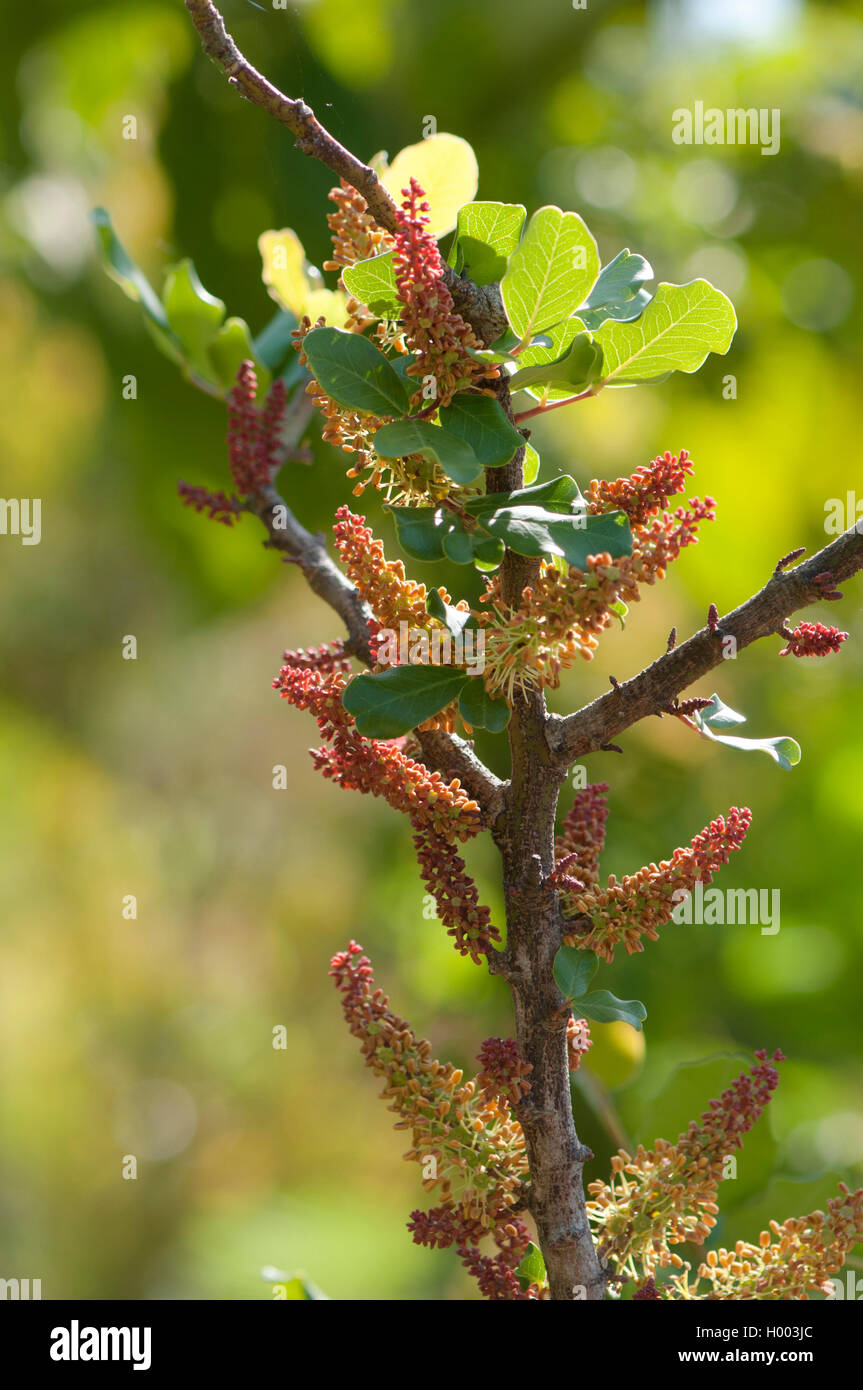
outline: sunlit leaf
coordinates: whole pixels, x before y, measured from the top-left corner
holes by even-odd
[[[697,370],[710,352],[725,354],[730,346],[737,324],[734,308],[725,295],[704,280],[697,280],[683,286],[662,284],[640,317],[632,323],[605,322],[595,335],[595,339],[604,349],[602,385],[622,386],[656,382],[675,370],[690,373]]]
[[[458,210],[474,198],[478,183],[478,167],[474,151],[467,141],[453,134],[439,132],[402,149],[382,175],[381,182],[397,204],[401,205],[404,189],[408,187],[411,177],[415,178],[423,189],[430,206],[428,230],[437,238],[452,230],[456,225]]]
[[[548,206],[538,210],[531,218],[522,241],[510,257],[506,273],[501,283],[501,294],[510,325],[523,341],[571,316],[595,281],[599,270],[599,258],[595,240],[578,214]]]

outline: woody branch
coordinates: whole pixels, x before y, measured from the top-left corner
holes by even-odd
[[[221,14],[211,0],[185,0],[186,7],[199,34],[204,52],[224,70],[230,83],[248,100],[261,108],[290,130],[300,151],[316,159],[349,184],[364,198],[371,214],[380,227],[391,233],[397,230],[396,206],[374,169],[365,164],[341,144],[319,121],[310,106],[302,100],[288,97],[273,85],[245,58],[226,29]],[[507,323],[497,286],[479,287],[457,275],[448,266],[445,275],[457,312],[469,322],[487,346],[506,330]]]
[[[788,615],[835,594],[835,586],[863,568],[863,535],[852,527],[809,559],[787,573],[778,568],[766,585],[746,602],[662,656],[633,679],[616,685],[611,691],[566,718],[551,716],[547,728],[547,740],[553,759],[564,766],[596,750],[644,718],[668,712],[676,696],[723,661],[726,648],[722,639],[733,636],[737,651],[764,637],[779,633]]]

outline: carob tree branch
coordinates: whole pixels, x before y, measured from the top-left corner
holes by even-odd
[[[344,179],[364,198],[370,213],[379,226],[392,234],[397,230],[396,206],[373,168],[365,164],[339,142],[317,119],[311,107],[301,99],[291,99],[274,86],[245,58],[226,29],[222,16],[211,0],[185,0],[186,7],[199,34],[204,52],[224,70],[230,83],[248,100],[261,108],[290,130],[300,151],[321,162],[340,179]],[[447,266],[445,276],[457,312],[468,321],[486,345],[496,340],[508,327],[497,286],[479,287],[457,275]]]
[[[545,735],[549,717],[542,691],[516,691],[509,728],[511,779],[505,795],[506,815],[496,837],[501,851],[506,898],[507,941],[505,950],[489,966],[507,980],[513,999],[516,1039],[520,1056],[531,1066],[530,1089],[519,1106],[518,1118],[524,1132],[530,1172],[527,1206],[535,1222],[546,1266],[551,1298],[556,1301],[603,1300],[607,1281],[590,1232],[583,1188],[583,1166],[592,1156],[576,1133],[570,1093],[566,1030],[570,1012],[555,982],[553,968],[562,933],[558,894],[553,883],[555,818],[564,770],[552,759]],[[517,606],[524,586],[534,580],[540,562],[506,550],[500,571],[503,600]],[[509,491],[524,486],[524,446],[506,467],[486,470],[488,491]],[[513,415],[508,382],[504,377],[496,386],[498,399],[511,420]]]
[[[372,613],[351,583],[330,557],[322,534],[313,535],[301,524],[275,487],[271,485],[257,490],[249,505],[266,528],[269,536],[268,544],[298,565],[311,589],[340,616],[348,632],[346,651],[367,665],[372,664],[367,623]],[[479,804],[484,824],[492,825],[502,809],[503,784],[477,757],[468,743],[455,735],[437,731],[416,731],[426,759],[431,768],[451,777],[458,777],[466,791]]]
[[[755,595],[722,618],[704,628],[681,645],[672,647],[636,677],[624,682],[575,713],[564,718],[551,716],[545,732],[553,760],[564,767],[608,744],[610,740],[644,718],[668,712],[678,694],[722,662],[726,650],[722,638],[734,637],[737,651],[766,636],[779,633],[789,615],[822,599],[837,585],[863,568],[863,535],[852,527],[808,560],[786,573],[779,566],[767,584]]]
[[[568,1011],[554,980],[553,963],[562,933],[556,888],[548,881],[554,869],[554,823],[563,770],[551,755],[545,734],[549,718],[542,692],[517,693],[510,726],[511,782],[498,782],[461,739],[436,731],[417,732],[425,757],[440,770],[457,776],[480,805],[501,851],[507,896],[507,943],[505,951],[489,953],[489,969],[505,977],[513,995],[516,1035],[520,1056],[531,1065],[531,1090],[519,1108],[532,1173],[526,1203],[536,1223],[546,1263],[552,1300],[603,1299],[607,1282],[587,1223],[582,1176],[583,1165],[592,1155],[577,1137],[571,1108],[566,1033]],[[208,55],[218,63],[241,93],[289,127],[302,151],[316,158],[359,191],[378,224],[392,233],[396,227],[394,204],[373,170],[359,161],[326,131],[305,103],[285,97],[248,63],[227,33],[219,13],[209,0],[184,0]],[[354,654],[368,661],[365,605],[328,556],[322,538],[313,537],[297,522],[273,488],[261,492],[257,514],[268,528],[271,543],[299,563],[313,589],[343,616]],[[507,326],[497,286],[478,287],[448,270],[447,279],[456,309],[486,344],[498,338]],[[515,605],[539,564],[507,550],[500,575],[504,594]],[[486,474],[489,491],[515,489],[523,485],[523,447],[505,468],[490,469]],[[500,402],[512,420],[508,383],[502,378],[497,387]]]

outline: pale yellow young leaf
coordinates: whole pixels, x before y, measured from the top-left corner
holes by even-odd
[[[478,167],[476,157],[470,144],[460,137],[444,132],[440,132],[401,150],[381,177],[381,182],[399,206],[402,201],[402,190],[408,186],[411,177],[415,178],[423,188],[430,206],[430,230],[437,239],[455,228],[459,209],[474,199],[478,184]]]
[[[258,239],[258,245],[262,260],[262,278],[272,298],[299,318],[303,313],[312,289],[306,269],[305,253],[302,244],[294,231],[286,228],[278,231],[274,230],[263,232]]]

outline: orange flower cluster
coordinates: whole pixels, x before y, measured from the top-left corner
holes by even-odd
[[[284,665],[272,686],[295,707],[312,712],[328,745],[311,751],[314,764],[321,774],[341,787],[384,798],[390,806],[406,814],[411,822],[420,872],[437,904],[439,916],[460,953],[478,962],[500,936],[487,907],[479,903],[476,887],[454,847],[456,841],[467,841],[481,829],[479,807],[463,790],[457,778],[447,783],[439,773],[410,758],[397,743],[360,737],[341,699],[346,682],[344,671],[321,666],[319,653],[313,653],[312,664]]]
[[[668,453],[626,479],[608,483],[592,482],[588,489],[588,508],[597,515],[613,507],[626,511],[632,523],[633,554],[613,560],[608,552],[588,557],[585,570],[570,566],[565,574],[555,565],[543,560],[536,583],[524,589],[519,610],[509,612],[501,606],[499,577],[489,580],[483,601],[492,605],[486,652],[486,685],[490,692],[503,690],[511,700],[515,686],[557,687],[561,672],[580,658],[591,661],[601,635],[614,621],[616,608],[640,600],[640,588],[664,577],[668,566],[688,546],[696,542],[699,525],[716,517],[713,498],[691,499],[688,507],[671,512],[658,510],[693,468],[684,450],[679,459]]]
[[[833,1293],[832,1278],[839,1273],[849,1252],[863,1235],[863,1188],[852,1193],[844,1183],[839,1183],[840,1195],[828,1200],[826,1213],[819,1209],[800,1218],[790,1218],[781,1224],[771,1220],[770,1229],[761,1232],[758,1245],[739,1240],[732,1251],[725,1249],[710,1251],[691,1283],[688,1266],[670,1280],[678,1298],[686,1300],[791,1300],[808,1301],[811,1292]]]
[[[784,1060],[778,1050],[768,1062],[765,1051],[759,1051],[750,1073],[743,1073],[701,1117],[701,1123],[693,1121],[674,1144],[658,1139],[653,1151],[640,1145],[634,1158],[622,1150],[611,1159],[612,1176],[607,1184],[598,1180],[589,1185],[591,1199],[586,1206],[601,1255],[612,1262],[618,1273],[641,1279],[670,1264],[681,1269],[684,1261],[668,1247],[686,1242],[703,1243],[716,1221],[718,1189],[730,1151],[742,1146],[742,1136],[752,1128],[765,1109],[779,1080],[774,1063]]]
[[[352,1035],[360,1039],[366,1063],[384,1082],[382,1097],[399,1117],[394,1128],[411,1131],[411,1147],[404,1158],[422,1164],[427,1173],[421,1185],[428,1192],[438,1190],[447,1221],[463,1224],[458,1234],[477,1238],[510,1225],[527,1174],[524,1137],[520,1126],[500,1099],[478,1091],[476,1081],[464,1081],[462,1071],[432,1058],[430,1042],[418,1039],[408,1023],[391,1012],[386,995],[374,986],[373,967],[353,940],[347,950],[333,956],[330,973],[342,995],[343,1011]],[[519,1244],[517,1227],[506,1238]]]
[[[354,456],[355,460],[348,472],[348,477],[359,477],[365,470],[372,469],[371,477],[354,488],[355,495],[360,495],[369,481],[379,487],[386,474],[386,468],[374,452],[372,441],[377,430],[386,422],[385,418],[361,413],[342,406],[323,391],[313,376],[305,388],[324,418],[321,438],[328,444]],[[313,326],[308,316],[303,316],[299,326],[292,334],[301,365],[308,367],[308,361],[303,350],[303,341],[308,332],[325,324],[325,319],[321,316]]]
[[[678,458],[667,451],[647,465],[640,466],[630,477],[610,481],[592,480],[588,487],[586,499],[589,511],[598,514],[618,509],[626,513],[632,525],[644,525],[651,516],[667,505],[669,499],[681,493],[686,485],[686,477],[695,471],[687,450],[682,449]]]
[[[393,240],[390,234],[378,226],[369,212],[364,198],[342,178],[340,186],[330,190],[328,197],[336,206],[336,211],[327,215],[327,222],[331,232],[333,245],[333,256],[322,264],[325,271],[333,271],[354,265],[358,261],[384,254],[393,248]],[[373,315],[349,293],[347,305],[348,317],[345,327],[361,331],[375,320]]]
[[[375,538],[364,517],[354,514],[344,505],[336,511],[335,543],[348,576],[382,625],[397,631],[402,620],[415,629],[430,629],[438,625],[426,610],[427,590],[425,585],[406,578],[403,561],[386,561],[383,543]]]
[[[365,199],[342,178],[340,186],[330,190],[328,197],[336,206],[336,211],[327,215],[327,222],[330,229],[334,248],[332,258],[322,264],[325,271],[333,271],[385,253],[392,249],[394,243],[391,235],[377,224],[369,212]]]
[[[574,854],[578,877],[586,884],[596,884],[598,880],[599,857],[604,847],[608,807],[606,795],[609,785],[603,782],[589,785],[577,791],[572,807],[565,817],[555,843],[555,858],[557,863]]]
[[[412,177],[409,189],[404,189],[402,207],[397,213],[399,228],[395,237],[395,270],[398,293],[403,305],[401,321],[407,343],[417,355],[416,360],[408,369],[408,374],[416,378],[434,377],[436,390],[435,403],[438,407],[447,405],[458,391],[498,375],[497,368],[472,358],[468,350],[480,350],[483,345],[471,328],[455,311],[451,294],[444,280],[444,264],[434,236],[428,230],[428,206],[422,187]]]
[[[353,514],[346,505],[337,510],[334,531],[337,550],[348,575],[362,598],[367,602],[380,626],[400,634],[400,623],[405,622],[412,634],[442,632],[442,624],[428,613],[426,606],[428,592],[425,585],[407,578],[402,560],[387,562],[382,541],[375,538],[364,517]],[[442,728],[450,733],[455,727],[458,707],[455,703],[441,711],[423,724],[421,728]],[[437,591],[444,603],[451,604],[451,597],[442,585]],[[462,611],[468,611],[469,605],[462,599],[455,607]]]
[[[714,872],[729,861],[730,854],[741,846],[751,822],[751,810],[732,806],[727,817],[717,817],[685,847],[675,849],[671,860],[642,867],[636,874],[624,876],[620,884],[612,874],[605,889],[593,884],[581,893],[565,894],[565,917],[589,917],[590,925],[567,936],[567,943],[595,953],[607,961],[612,961],[615,946],[623,942],[628,955],[643,950],[643,938],[656,941],[659,929],[668,922],[675,904],[673,896],[677,890],[691,891],[698,880],[709,886]]]
[[[319,670],[288,665],[282,667],[272,686],[296,708],[312,712],[323,735],[332,745],[311,752],[316,768],[340,786],[383,797],[394,808],[408,815],[416,830],[434,831],[449,841],[469,839],[480,830],[479,805],[467,796],[457,778],[446,784],[440,774],[411,759],[392,743],[364,738],[356,732],[353,719],[344,708],[341,697],[346,683],[343,673],[322,674]]]

